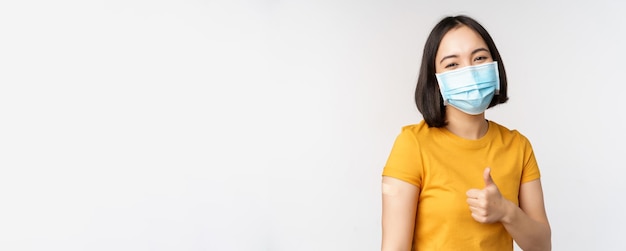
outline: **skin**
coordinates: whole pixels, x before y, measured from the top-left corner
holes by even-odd
[[[519,207],[501,195],[497,186],[490,177],[490,168],[485,168],[482,179],[486,185],[482,188],[474,188],[467,191],[467,199],[468,209],[475,220],[481,223],[501,223],[521,248],[526,251],[539,250],[551,250],[551,231],[545,210],[542,187],[539,179],[524,183],[520,186],[519,199]],[[382,226],[383,230],[381,250],[386,251],[410,250],[413,239],[413,232],[420,188],[401,180],[385,176],[382,178],[383,190]],[[493,60],[486,44],[479,34],[466,26],[459,26],[445,34],[436,55],[435,64],[437,73],[448,71],[468,66],[492,62]],[[446,106],[447,129],[458,136],[468,139],[478,139],[485,135],[488,130],[488,123],[485,119],[484,112],[477,115],[469,115],[451,106]]]

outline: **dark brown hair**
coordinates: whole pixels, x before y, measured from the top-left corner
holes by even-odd
[[[499,93],[494,96],[488,108],[492,107],[498,104],[504,103],[508,100],[507,91],[507,82],[504,64],[493,40],[484,27],[475,20],[467,16],[461,15],[457,16],[450,16],[443,19],[434,27],[426,41],[423,52],[421,66],[415,92],[415,102],[420,113],[429,127],[444,127],[447,123],[444,103],[439,88],[435,74],[435,58],[441,41],[444,35],[449,31],[460,26],[464,25],[475,31],[480,35],[487,45],[493,60],[498,62],[498,67],[500,82],[500,88]]]

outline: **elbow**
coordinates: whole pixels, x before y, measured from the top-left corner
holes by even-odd
[[[524,251],[551,251],[551,242],[547,241],[549,242],[543,243],[538,243],[535,245],[530,245],[525,247],[521,246],[519,247]]]
[[[547,246],[538,247],[526,248],[522,248],[523,251],[551,251],[551,245],[547,245]]]
[[[532,243],[528,243],[531,245],[521,246],[520,244],[520,248],[525,251],[550,251],[552,250],[551,239],[551,232],[549,227],[548,227],[546,232],[541,239],[537,240]]]

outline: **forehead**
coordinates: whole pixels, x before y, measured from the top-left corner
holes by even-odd
[[[473,51],[478,48],[483,48],[488,49],[486,43],[478,33],[472,29],[467,26],[463,25],[450,30],[443,37],[441,41],[436,55],[436,59],[439,59],[448,55],[457,55],[461,56],[469,54]]]

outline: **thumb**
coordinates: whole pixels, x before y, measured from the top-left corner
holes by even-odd
[[[485,186],[494,185],[495,185],[490,174],[490,167],[486,167],[484,171],[483,176],[485,184]]]

